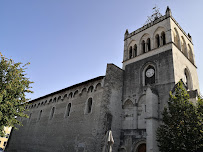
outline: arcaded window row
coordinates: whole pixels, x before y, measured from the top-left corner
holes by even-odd
[[[93,100],[92,98],[88,98],[88,99],[85,104],[84,113],[84,114],[88,114],[92,112]],[[64,117],[66,118],[70,116],[72,104],[71,103],[67,103],[69,104],[67,105],[65,110]],[[54,116],[56,109],[55,105],[54,107],[51,108],[49,117],[50,121]],[[38,116],[37,120],[39,121],[40,120],[42,116],[43,110],[40,110]],[[32,117],[32,113],[30,113],[29,116],[29,121]]]
[[[149,34],[144,34],[141,39],[140,43],[138,45],[137,43],[132,45],[132,43],[129,47],[128,54],[128,59],[130,59],[142,54],[143,54],[152,50],[152,46],[151,39]],[[166,39],[165,32],[163,31],[160,33],[156,33],[156,35],[154,37],[154,49],[164,45],[166,44]],[[141,47],[138,47],[139,46]]]
[[[93,92],[101,89],[101,83],[98,83],[95,87],[92,85],[88,87],[88,89],[85,88],[81,89],[80,93],[79,94],[79,90],[74,91],[76,92],[70,92],[69,94],[65,94],[64,96],[53,97],[55,98],[51,99],[39,102],[40,103],[36,103],[34,104],[33,102],[33,104],[26,107],[26,109],[29,108],[34,108],[44,105],[57,102],[61,100],[62,101],[67,98],[70,99],[76,97],[78,95],[83,95],[86,91],[87,93],[91,93]]]
[[[194,57],[192,49],[189,43],[187,44],[183,36],[180,37],[178,32],[176,28],[174,28],[173,35],[173,39],[174,43],[179,50],[181,50],[184,55],[194,64]]]
[[[132,40],[129,45],[128,48],[128,59],[131,59],[139,55],[141,55],[152,50],[153,49],[155,49],[165,45],[168,41],[166,40],[167,36],[166,38],[165,28],[161,27],[160,27],[154,32],[153,36],[151,36],[148,34],[144,34],[139,41],[139,42]],[[189,43],[187,44],[183,36],[180,37],[178,32],[176,28],[175,27],[172,31],[173,35],[173,39],[172,37],[173,42],[180,51],[194,64],[194,57],[192,49]]]

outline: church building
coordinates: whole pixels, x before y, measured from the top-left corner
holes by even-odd
[[[178,23],[173,17],[169,7],[167,7],[165,14],[160,16],[155,16],[155,18],[140,28],[130,33],[126,30],[124,37],[124,41],[123,64],[122,69],[113,64],[107,64],[106,74],[95,78],[63,89],[43,96],[31,101],[27,107],[26,113],[30,118],[21,118],[23,125],[17,130],[12,130],[7,149],[8,152],[108,152],[145,152],[159,152],[156,140],[156,131],[161,122],[162,115],[161,114],[169,98],[169,93],[180,80],[184,82],[191,99],[195,99],[199,91],[197,68],[195,63],[192,37],[184,31]]]

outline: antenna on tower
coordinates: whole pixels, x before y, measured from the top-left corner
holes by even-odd
[[[153,14],[151,16],[147,16],[148,18],[144,25],[145,25],[161,17],[162,15],[159,11],[160,7],[159,9],[155,4],[155,7],[153,7]]]

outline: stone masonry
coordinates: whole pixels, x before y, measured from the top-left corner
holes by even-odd
[[[182,80],[191,95],[191,100],[194,100],[199,91],[199,86],[197,72],[197,68],[195,64],[193,45],[191,36],[184,31],[173,17],[170,8],[167,7],[165,14],[131,33],[126,30],[124,37],[124,44],[123,65],[122,69],[113,64],[107,64],[106,74],[84,82],[63,89],[38,98],[29,102],[26,113],[30,117],[21,119],[24,125],[17,130],[12,131],[10,139],[6,151],[11,152],[92,152],[107,152],[112,143],[113,152],[159,152],[156,141],[156,130],[161,122],[161,113],[163,109],[167,104],[169,93],[178,81]],[[107,134],[112,131],[113,140]]]

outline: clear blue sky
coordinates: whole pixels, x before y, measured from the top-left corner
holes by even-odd
[[[69,86],[101,75],[105,75],[106,63],[113,63],[122,68],[123,46],[123,39],[126,28],[131,32],[143,26],[148,16],[152,15],[152,8],[156,5],[160,8],[160,12],[164,15],[167,5],[172,9],[172,14],[184,30],[190,33],[193,39],[196,63],[198,68],[199,79],[201,91],[203,91],[203,43],[202,39],[203,33],[203,8],[203,0],[197,0],[193,1],[189,0],[122,0],[0,0],[0,52],[7,57],[12,58],[15,62],[32,63],[28,68],[27,73],[30,80],[34,81],[33,88],[34,94],[27,96],[33,99],[64,88]]]

